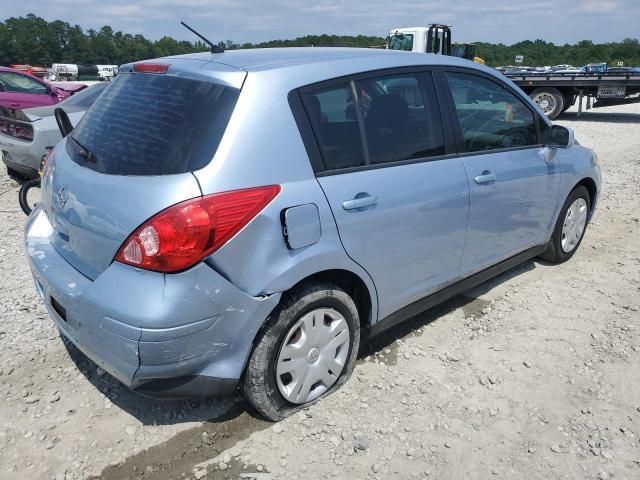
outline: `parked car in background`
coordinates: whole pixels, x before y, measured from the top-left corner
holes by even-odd
[[[68,87],[62,88],[51,84],[33,75],[6,67],[0,67],[0,107],[4,107],[10,109],[23,109],[56,104],[60,102],[74,93],[83,89],[87,85],[77,84],[72,84]]]
[[[53,148],[61,138],[60,132],[54,116],[54,109],[60,106],[64,109],[73,125],[77,124],[89,108],[109,84],[105,82],[93,85],[55,105],[44,107],[40,107],[23,110],[19,116],[15,115],[8,117],[0,116],[0,148],[3,152],[2,159],[6,166],[9,176],[19,181],[37,177],[41,160],[49,148]]]
[[[25,226],[26,253],[40,295],[59,331],[90,358],[125,385],[145,395],[172,397],[222,395],[240,388],[253,407],[270,420],[279,420],[341,387],[354,368],[360,342],[537,255],[555,263],[568,260],[577,251],[597,202],[601,180],[595,152],[575,142],[572,130],[551,123],[522,91],[493,69],[450,56],[368,49],[288,48],[193,54],[127,64],[72,132],[55,147],[42,176],[42,199]]]
[[[553,73],[576,73],[580,72],[580,69],[571,65],[565,64],[561,65],[556,65],[549,70]]]

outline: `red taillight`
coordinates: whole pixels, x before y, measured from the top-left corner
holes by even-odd
[[[222,246],[247,224],[277,196],[281,189],[279,185],[270,185],[209,195],[185,201],[168,208],[151,218],[138,228],[121,246],[115,258],[119,262],[150,270],[169,273],[184,270],[192,266]]]
[[[142,63],[133,63],[133,71],[140,73],[149,73],[162,74],[166,73],[170,65],[168,64],[143,63]]]
[[[0,119],[0,133],[17,138],[28,141],[32,141],[34,137],[33,127],[31,125],[24,123],[13,122],[7,119]]]

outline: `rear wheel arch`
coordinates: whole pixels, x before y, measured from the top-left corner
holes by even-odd
[[[290,291],[295,290],[300,288],[306,284],[314,282],[324,282],[336,285],[348,293],[356,305],[359,315],[361,328],[366,329],[372,324],[374,312],[375,292],[371,292],[365,281],[358,275],[350,270],[340,269],[331,269],[323,271],[317,272],[299,281],[288,290]]]
[[[364,332],[368,331],[374,320],[377,315],[377,295],[374,284],[367,285],[367,282],[359,275],[350,270],[339,268],[334,268],[313,273],[297,281],[288,288],[282,291],[280,299],[269,314],[265,319],[252,340],[252,345],[243,367],[243,373],[246,367],[246,362],[255,348],[255,342],[272,321],[274,313],[286,298],[288,293],[297,291],[312,283],[327,283],[335,285],[345,291],[353,300],[357,308],[361,330]]]

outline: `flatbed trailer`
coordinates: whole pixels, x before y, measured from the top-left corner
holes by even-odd
[[[561,73],[553,72],[526,72],[522,73],[504,74],[517,85],[537,103],[549,118],[555,118],[578,101],[579,107],[579,116],[582,112],[583,100],[586,96],[588,110],[592,107],[592,99],[595,100],[593,107],[606,106],[640,102],[640,72],[616,72],[596,73],[574,72]]]

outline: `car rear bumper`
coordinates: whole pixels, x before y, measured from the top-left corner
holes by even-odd
[[[35,137],[33,141],[25,141],[6,136],[0,136],[0,149],[4,151],[2,157],[4,163],[9,167],[23,174],[33,172],[36,177],[42,158],[46,153],[47,141],[40,132],[34,132]]]
[[[2,161],[8,168],[29,179],[36,178],[38,177],[38,168],[33,168],[28,164],[23,161],[17,161],[11,153],[4,150],[2,152]]]
[[[49,240],[50,235],[55,234],[43,210],[37,206],[25,226],[25,239],[28,260],[39,292],[58,329],[83,353],[125,385],[143,394],[158,397],[211,396],[227,394],[235,388],[243,370],[256,333],[279,300],[279,295],[252,297],[239,290],[206,264],[200,264],[185,272],[169,275],[137,269],[114,262],[93,281],[82,275],[58,253]]]

